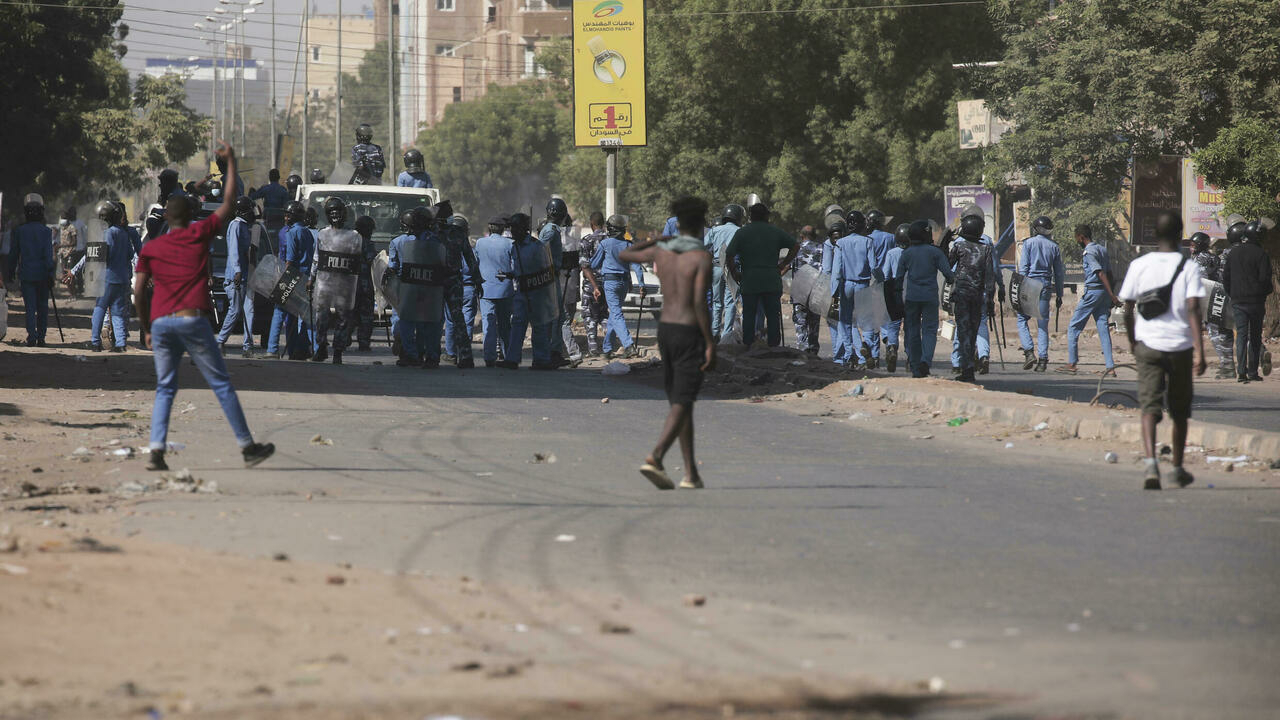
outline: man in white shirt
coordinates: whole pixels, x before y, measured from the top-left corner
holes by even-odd
[[[1200,302],[1206,296],[1199,264],[1187,259],[1179,250],[1183,225],[1177,213],[1165,212],[1158,217],[1156,225],[1157,251],[1137,258],[1130,265],[1119,294],[1124,306],[1126,332],[1139,374],[1138,384],[1146,455],[1144,490],[1161,490],[1156,443],[1156,429],[1166,405],[1174,426],[1172,434],[1172,480],[1181,488],[1193,483],[1194,477],[1182,467],[1188,420],[1191,414],[1193,369],[1196,376],[1203,375],[1206,369],[1202,335]]]

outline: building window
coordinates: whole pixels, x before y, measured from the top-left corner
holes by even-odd
[[[452,88],[453,103],[460,103],[462,100],[462,88],[456,86]]]
[[[486,23],[492,23],[496,22],[496,6],[490,2],[487,8]]]
[[[526,11],[534,11],[534,12],[547,10],[547,4],[546,0],[525,0],[524,5]]]
[[[524,51],[524,76],[529,77],[536,75],[540,77],[546,74],[544,69],[536,63],[536,46],[533,44],[526,44]]]
[[[436,0],[436,7],[437,11],[455,11],[455,0]]]
[[[437,44],[435,47],[435,54],[441,56],[446,56],[450,57],[454,56],[455,45],[451,44]]]
[[[311,51],[312,62],[320,62],[320,53],[321,49],[320,46],[312,46]]]

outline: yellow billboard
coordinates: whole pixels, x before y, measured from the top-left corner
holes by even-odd
[[[643,146],[647,143],[645,82],[645,9],[643,0],[573,0],[574,143],[581,147],[610,147]]]

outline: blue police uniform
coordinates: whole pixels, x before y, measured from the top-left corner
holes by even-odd
[[[898,264],[905,249],[894,245],[885,254],[884,260],[880,268],[880,275],[882,280],[887,283],[891,283],[897,279]],[[880,329],[886,345],[895,348],[899,347],[902,319],[891,320]]]
[[[486,365],[493,365],[497,360],[500,352],[505,355],[505,347],[510,335],[510,328],[513,305],[514,285],[511,278],[515,273],[513,258],[513,240],[498,234],[489,234],[479,239],[476,244],[477,270],[482,280],[481,295],[479,303],[482,320],[483,352]]]
[[[522,348],[526,332],[531,324],[533,364],[540,366],[551,365],[552,335],[554,321],[546,323],[531,323],[531,309],[528,294],[524,292],[514,292],[511,328],[504,361],[520,364],[522,357]],[[513,242],[512,257],[516,275],[527,275],[548,268],[548,246],[535,237],[529,235]]]
[[[1065,270],[1057,244],[1044,235],[1037,235],[1024,241],[1021,259],[1019,263],[1019,271],[1023,276],[1041,281],[1044,285],[1039,301],[1039,316],[1037,320],[1037,335],[1035,341],[1035,350],[1039,359],[1047,362],[1048,354],[1050,303],[1049,299],[1051,291],[1055,293],[1058,300],[1062,299]],[[1024,352],[1032,350],[1032,338],[1029,325],[1030,317],[1019,311],[1016,316],[1021,348]]]
[[[832,263],[832,285],[833,296],[840,296],[839,327],[842,354],[832,359],[839,364],[848,364],[856,356],[858,364],[865,364],[869,358],[864,355],[863,343],[870,340],[863,338],[861,332],[856,326],[854,314],[854,295],[856,291],[868,287],[873,277],[872,263],[871,240],[868,236],[853,233],[838,240]]]
[[[537,238],[550,249],[554,266],[558,270],[562,268],[563,254],[563,240],[560,227],[549,221],[543,225]],[[563,303],[559,301],[556,319],[553,326],[553,334],[551,342],[551,351],[564,357],[569,354],[560,328],[564,325],[565,311]],[[555,275],[557,300],[562,297],[564,289],[562,286],[564,279],[559,271]]]
[[[713,258],[713,267],[711,291],[711,330],[713,338],[720,338],[731,333],[736,326],[738,294],[735,287],[728,285],[731,277],[724,265],[727,248],[740,226],[729,222],[724,223],[709,229],[704,233],[704,245]]]
[[[10,237],[9,279],[16,277],[20,280],[25,310],[29,345],[43,343],[46,337],[48,309],[53,274],[55,270],[52,230],[41,222],[27,222],[12,229]]]
[[[460,367],[470,367],[473,363],[472,332],[475,313],[475,285],[477,281],[474,272],[477,261],[467,235],[459,228],[451,226],[446,228],[447,266],[455,273],[445,289],[444,336],[445,353],[455,358]]]
[[[353,180],[363,175],[363,179],[374,184],[380,184],[385,170],[386,165],[382,147],[372,143],[358,143],[352,147],[351,156],[351,162],[356,171]]]
[[[432,180],[429,174],[424,171],[402,171],[397,178],[397,187],[422,188],[433,188]]]
[[[665,221],[662,233],[665,236],[674,237],[680,235],[679,231],[677,219],[674,215]]]
[[[893,234],[882,229],[876,229],[869,232],[870,244],[869,252],[872,274],[876,281],[884,282],[883,267],[890,249],[894,247],[894,238]],[[886,326],[871,333],[869,343],[872,357],[878,359],[880,355],[880,340]]]
[[[1078,361],[1078,337],[1091,318],[1095,320],[1106,369],[1114,369],[1114,363],[1109,326],[1109,318],[1112,306],[1111,296],[1103,286],[1102,275],[1110,270],[1109,255],[1099,243],[1091,242],[1083,249],[1082,258],[1085,279],[1084,292],[1071,318],[1068,333],[1068,364],[1075,365]]]
[[[438,363],[441,355],[441,338],[443,327],[443,307],[441,318],[427,321],[412,321],[401,318],[399,322],[399,331],[404,355],[414,362],[421,357],[432,363]],[[401,235],[394,239],[388,251],[388,269],[398,275],[400,274],[404,244],[411,240],[429,243],[443,244],[440,236],[430,231],[425,231],[416,237],[408,234]]]
[[[828,317],[825,321],[828,327],[832,356],[832,360],[842,357],[847,347],[842,341],[838,320]],[[821,272],[829,277],[832,276],[834,261],[838,253],[837,244],[829,239],[824,242],[824,252],[821,259]],[[835,302],[839,303],[839,294],[835,294]]]
[[[625,350],[635,344],[627,328],[623,311],[623,302],[631,287],[631,279],[628,273],[633,271],[638,282],[643,286],[643,271],[639,265],[624,263],[619,258],[620,253],[630,247],[629,243],[620,238],[606,236],[601,240],[591,261],[591,269],[603,282],[603,289],[609,313],[603,340],[603,352],[607,354],[613,351],[615,336],[621,349]]]
[[[243,336],[242,351],[249,354],[252,349],[252,331],[254,319],[254,295],[247,290],[249,250],[252,238],[252,224],[237,216],[228,225],[226,235],[228,252],[224,276],[224,289],[227,299],[227,311],[217,339],[220,346],[224,345],[232,332],[242,323]]]
[[[940,249],[930,244],[918,244],[907,247],[900,256],[896,276],[902,279],[904,287],[904,313],[903,327],[908,358],[908,365],[914,376],[919,376],[920,363],[931,365],[935,349],[938,324],[939,292],[936,275],[941,272],[949,281],[954,278],[948,258]]]
[[[283,222],[283,210],[288,201],[292,199],[287,188],[276,181],[262,186],[250,194],[251,199],[263,201],[263,220],[273,228],[278,224]]]
[[[977,332],[976,347],[977,358],[990,358],[990,339],[989,316],[987,308],[992,299],[989,295],[984,294],[979,328]],[[983,234],[978,242],[992,247],[992,262],[996,286],[1000,287],[1002,283],[1002,275],[999,258],[996,254],[996,247],[989,235]],[[951,357],[951,364],[953,368],[961,368],[959,344],[959,334],[958,331],[953,339],[953,347]]]
[[[108,309],[111,313],[116,347],[125,348],[127,341],[127,325],[130,303],[130,287],[135,250],[129,234],[118,225],[107,228],[104,235],[107,251],[105,279],[106,283],[103,293],[96,301],[91,323],[91,341],[94,346],[101,346],[101,328]]]

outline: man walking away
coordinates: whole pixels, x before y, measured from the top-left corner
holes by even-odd
[[[1158,216],[1156,226],[1157,251],[1140,256],[1130,264],[1119,295],[1125,303],[1124,314],[1127,335],[1138,370],[1139,403],[1141,407],[1144,447],[1146,452],[1144,490],[1161,490],[1156,443],[1156,429],[1165,406],[1173,422],[1172,443],[1172,479],[1181,488],[1193,483],[1193,476],[1182,467],[1183,456],[1192,401],[1192,371],[1198,376],[1205,372],[1200,303],[1205,294],[1199,265],[1189,261],[1179,250],[1183,224],[1178,214],[1166,211]],[[1135,324],[1134,307],[1139,311]]]
[[[261,200],[263,208],[263,219],[267,229],[274,232],[282,228],[284,207],[290,200],[294,199],[287,188],[280,184],[280,171],[275,168],[271,168],[268,173],[269,183],[258,188],[248,197],[253,200]]]
[[[904,285],[904,328],[909,367],[916,378],[928,376],[935,348],[938,324],[939,296],[937,274],[941,273],[949,282],[955,278],[945,254],[932,244],[932,231],[928,221],[918,219],[908,227],[909,246],[901,256],[896,274]]]
[[[954,278],[951,298],[959,343],[960,381],[975,382],[975,368],[977,357],[977,338],[982,325],[984,305],[990,305],[995,294],[995,276],[991,260],[992,247],[981,242],[985,220],[982,216],[972,215],[963,218],[960,227],[960,238],[950,244],[949,259],[954,269]],[[992,315],[988,306],[987,315]]]
[[[1105,365],[1102,375],[1115,376],[1115,369],[1109,325],[1109,319],[1112,306],[1119,304],[1110,281],[1111,268],[1108,253],[1100,244],[1092,241],[1091,230],[1086,224],[1075,227],[1075,238],[1082,248],[1082,258],[1085,280],[1085,290],[1071,318],[1068,333],[1068,364],[1059,368],[1059,372],[1073,374],[1077,373],[1079,335],[1092,317],[1095,321]]]
[[[1057,244],[1052,239],[1053,223],[1050,218],[1041,215],[1032,224],[1032,232],[1036,234],[1024,242],[1018,271],[1022,276],[1043,282],[1038,308],[1037,331],[1034,347],[1030,330],[1030,317],[1018,311],[1017,316],[1020,344],[1024,354],[1024,369],[1045,372],[1048,363],[1049,317],[1049,297],[1051,290],[1056,292],[1056,306],[1061,308],[1065,270]]]
[[[795,348],[816,356],[819,351],[818,335],[822,318],[815,313],[810,312],[807,306],[793,302],[793,320],[796,342]],[[802,266],[807,265],[820,271],[823,264],[823,255],[824,243],[818,239],[816,230],[813,226],[807,225],[800,232],[800,244],[791,268],[793,273]]]
[[[720,224],[705,231],[704,245],[711,254],[713,263],[711,317],[712,334],[717,343],[732,332],[736,325],[738,293],[732,282],[732,277],[725,264],[726,251],[733,238],[746,219],[746,210],[739,204],[729,204],[723,210]],[[668,221],[671,232],[664,231],[664,236],[676,237],[673,218]]]
[[[846,221],[842,218],[829,224],[827,239],[823,247],[823,252],[820,269],[823,274],[828,276],[830,285],[830,278],[833,273],[833,267],[839,253],[838,241],[848,233]],[[852,352],[844,341],[838,317],[840,297],[843,293],[835,293],[833,297],[833,306],[838,318],[832,319],[829,315],[825,321],[828,326],[831,349],[831,356],[834,363],[843,365],[846,353]],[[830,286],[833,292],[837,289],[834,285]]]
[[[612,358],[616,341],[625,358],[637,357],[639,353],[627,327],[623,310],[625,298],[632,288],[632,272],[640,288],[640,296],[644,297],[643,271],[640,265],[626,263],[621,260],[621,254],[629,248],[630,244],[626,239],[627,229],[627,217],[615,213],[607,219],[605,225],[606,237],[600,241],[590,262],[588,280],[592,287],[592,297],[603,296],[608,306],[608,316],[603,343],[603,351],[606,358]]]
[[[886,254],[881,271],[883,282],[890,288],[888,292],[893,294],[896,301],[896,307],[901,311],[902,289],[902,280],[897,275],[898,264],[903,253],[909,245],[909,224],[898,224],[894,234],[894,245]],[[902,317],[896,320],[891,319],[882,328],[882,334],[886,346],[885,350],[886,370],[891,373],[896,371],[899,352],[899,345],[902,326]]]
[[[228,194],[212,216],[192,225],[192,208],[184,197],[174,197],[167,202],[165,215],[170,231],[148,242],[140,254],[134,279],[134,297],[146,344],[153,349],[157,381],[156,397],[153,409],[148,470],[168,470],[165,458],[170,412],[178,387],[178,371],[183,351],[188,353],[217,397],[238,441],[246,467],[254,467],[275,453],[274,445],[256,443],[253,439],[209,322],[212,315],[211,299],[207,286],[210,264],[210,244],[215,234],[234,213],[234,195]],[[229,174],[236,175],[236,160],[233,149],[223,141],[218,150],[218,157],[226,162]],[[154,280],[154,291],[149,303],[143,290],[149,280]]]
[[[226,234],[228,253],[224,276],[224,290],[228,299],[225,318],[217,337],[220,349],[225,353],[225,345],[231,333],[241,324],[243,331],[242,354],[243,358],[253,358],[253,341],[252,332],[255,314],[253,293],[248,291],[249,255],[256,212],[253,200],[247,197],[236,198],[236,217],[229,223]]]
[[[1221,283],[1223,269],[1231,248],[1225,249],[1220,256],[1210,252],[1211,238],[1202,231],[1192,234],[1190,241],[1193,253],[1192,257],[1200,266],[1204,280]],[[1220,379],[1231,379],[1236,377],[1234,357],[1234,337],[1230,328],[1221,328],[1216,322],[1205,322],[1212,346],[1219,357],[1219,367],[1216,377]],[[1243,239],[1243,231],[1246,224],[1242,222],[1234,224],[1228,230],[1227,235],[1229,242],[1233,245]],[[1206,287],[1207,303],[1213,303],[1213,296]]]
[[[1273,290],[1271,262],[1261,243],[1266,237],[1268,228],[1256,219],[1245,227],[1243,243],[1232,250],[1223,271],[1223,284],[1232,301],[1236,339],[1237,382],[1262,382],[1259,371],[1262,349],[1262,332],[1266,298]]]
[[[657,443],[641,468],[641,473],[661,490],[675,487],[662,465],[666,452],[678,436],[684,461],[685,477],[680,484],[680,488],[695,489],[703,487],[694,452],[693,405],[703,382],[703,374],[715,365],[715,350],[706,302],[706,293],[711,281],[712,258],[701,242],[708,205],[702,200],[686,196],[674,202],[671,209],[677,218],[679,233],[677,237],[630,248],[622,253],[621,260],[634,263],[652,262],[664,292],[664,299],[658,331],[658,344],[664,367],[665,389],[671,407]]]
[[[770,348],[781,345],[781,311],[782,275],[789,269],[797,251],[797,245],[794,239],[768,221],[770,211],[764,203],[757,202],[748,209],[749,223],[734,234],[725,254],[725,265],[739,283],[743,304],[743,344],[748,347],[754,343],[759,313],[764,312],[767,328],[767,343]],[[787,250],[785,258],[779,260],[779,252]],[[735,264],[741,259],[741,269]]]
[[[582,273],[581,300],[581,309],[588,356],[595,357],[601,355],[599,344],[599,334],[603,325],[607,331],[608,307],[602,292],[595,289],[599,284],[592,273],[591,263],[600,244],[606,236],[604,225],[605,220],[602,212],[596,211],[589,216],[591,231],[581,239],[580,256],[579,265]]]
[[[488,234],[477,241],[475,248],[479,274],[482,280],[480,306],[482,325],[484,362],[487,368],[495,367],[510,335],[510,325],[513,307],[514,285],[512,279],[515,274],[513,256],[513,240],[503,235],[508,221],[504,216],[492,216],[487,223]]]
[[[52,233],[45,223],[44,200],[39,194],[31,193],[25,196],[23,211],[26,222],[14,228],[10,234],[10,249],[8,269],[10,283],[16,277],[20,280],[26,318],[27,346],[45,347],[49,303],[55,269]]]

